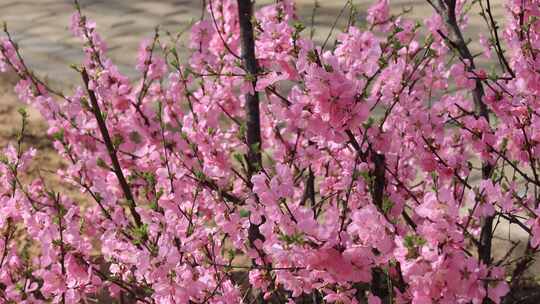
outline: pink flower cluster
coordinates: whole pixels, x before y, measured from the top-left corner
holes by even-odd
[[[285,304],[311,300],[332,303],[483,303],[487,298],[498,304],[520,277],[528,257],[513,261],[507,255],[481,259],[477,251],[485,241],[483,226],[487,220],[507,221],[530,235],[526,257],[537,251],[540,244],[540,112],[540,13],[538,0],[514,0],[507,2],[507,23],[499,38],[508,46],[508,53],[501,52],[495,38],[483,42],[492,48],[482,56],[501,59],[501,66],[489,75],[458,54],[445,18],[435,13],[422,24],[389,13],[389,0],[380,0],[367,11],[370,30],[354,25],[337,35],[335,47],[321,47],[306,36],[289,0],[263,8],[254,15],[255,47],[260,72],[253,76],[243,69],[237,4],[234,0],[207,1],[208,18],[193,24],[189,45],[190,57],[183,62],[175,44],[158,35],[140,45],[137,69],[142,75],[136,82],[121,74],[109,57],[95,25],[79,12],[72,17],[71,30],[83,42],[84,62],[78,67],[83,85],[68,96],[51,89],[29,71],[10,36],[0,39],[0,71],[12,70],[22,78],[15,89],[22,101],[39,110],[48,123],[55,148],[68,164],[56,173],[87,197],[83,202],[51,189],[41,179],[28,183],[24,177],[36,150],[23,150],[20,142],[4,149],[0,157],[0,303],[85,303],[102,296],[141,303],[249,303],[253,297]],[[260,94],[260,113],[262,166],[252,175],[248,165],[245,117],[245,94]],[[472,96],[482,86],[481,103],[488,108],[490,121],[480,114]],[[258,227],[258,239],[250,239],[252,227]],[[454,8],[460,15],[463,0]],[[464,17],[456,26],[465,27]]]

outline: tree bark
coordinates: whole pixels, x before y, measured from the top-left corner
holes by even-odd
[[[253,88],[253,92],[245,95],[246,140],[248,146],[247,159],[247,169],[248,180],[262,169],[261,142],[260,117],[260,101],[258,93],[255,90],[257,80],[258,66],[255,54],[255,43],[252,20],[253,14],[253,2],[250,0],[238,0],[238,10],[241,39],[242,55],[243,64]],[[255,248],[255,241],[258,240],[264,241],[264,236],[260,233],[259,226],[266,221],[263,217],[262,223],[256,224],[251,223],[248,232],[248,238],[251,246]]]
[[[91,103],[91,108],[95,117],[101,134],[113,166],[113,170],[118,180],[128,204],[128,207],[137,227],[142,226],[142,221],[140,216],[136,210],[136,203],[130,187],[125,178],[119,161],[117,155],[115,148],[100,109],[97,98],[93,90],[89,89],[89,76],[86,70],[83,68],[82,73],[83,80]]]
[[[456,14],[456,0],[439,0],[439,9],[438,13],[443,17],[450,30],[453,39],[445,37],[448,41],[458,52],[461,58],[468,63],[467,67],[467,71],[472,72],[475,68],[474,57],[470,51],[459,26]],[[494,216],[489,216],[481,220],[481,229],[478,250],[479,259],[487,266],[491,265],[492,261],[492,250],[493,226]],[[475,105],[475,110],[476,114],[485,119],[489,125],[490,120],[489,115],[489,110],[483,101],[484,93],[483,85],[481,79],[475,79],[475,88],[471,91]],[[486,161],[482,163],[482,179],[487,179],[491,178],[493,170],[493,166]],[[483,303],[491,303],[491,301],[486,297]],[[441,15],[444,11],[445,15]]]
[[[442,36],[447,39],[451,46],[456,49],[462,59],[466,62],[468,62],[467,69],[469,72],[474,71],[475,67],[474,58],[468,47],[457,20],[456,11],[456,0],[439,0],[439,6],[435,8],[439,14],[443,17],[449,29],[453,39],[446,37],[441,33]],[[479,258],[485,265],[490,265],[492,261],[491,257],[493,232],[492,233],[494,216],[489,216],[482,220],[480,237],[478,249]],[[475,113],[484,118],[489,123],[489,111],[486,105],[483,101],[484,93],[483,85],[481,79],[475,79],[475,88],[471,91],[475,105]],[[482,167],[482,179],[488,179],[492,176],[493,167],[487,162],[483,162]]]
[[[245,95],[246,123],[246,139],[248,146],[248,164],[249,176],[261,170],[262,159],[260,148],[261,143],[259,97],[258,93],[254,91],[253,93],[249,93]],[[242,45],[242,56],[244,67],[248,74],[254,90],[257,80],[258,67],[255,55],[255,45],[252,22],[253,12],[253,2],[250,0],[238,0],[238,6],[240,30]]]

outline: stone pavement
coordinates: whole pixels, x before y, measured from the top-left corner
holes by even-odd
[[[82,57],[81,44],[79,40],[73,37],[68,28],[71,16],[75,10],[72,0],[0,0],[0,20],[6,21],[10,31],[20,46],[23,55],[29,64],[33,68],[41,75],[52,79],[71,83],[75,73],[70,71],[69,64],[81,62]],[[84,14],[97,22],[98,30],[109,46],[109,56],[118,64],[122,71],[131,76],[134,72],[133,68],[139,44],[143,38],[152,37],[154,28],[158,25],[164,29],[174,32],[178,31],[195,17],[200,15],[201,10],[197,0],[80,0]]]
[[[73,0],[0,0],[0,21],[6,21],[11,32],[21,47],[22,53],[31,67],[44,77],[72,85],[77,76],[68,66],[73,63],[79,63],[82,58],[81,46],[79,40],[72,37],[68,29],[70,17],[74,11]],[[202,0],[80,0],[83,11],[90,18],[97,22],[98,30],[109,46],[109,55],[125,74],[136,77],[133,67],[136,60],[136,53],[141,40],[152,37],[154,28],[158,25],[163,29],[175,33],[186,27],[190,21],[198,19],[201,13]],[[323,41],[346,0],[319,0],[320,7],[316,15],[316,40]],[[413,7],[413,15],[420,18],[431,15],[431,10],[423,0],[391,0],[393,11],[397,12],[406,7]],[[299,16],[309,24],[313,7],[314,0],[297,0]],[[373,0],[353,0],[360,10],[364,11]],[[273,2],[273,0],[258,0],[256,4],[261,5]],[[338,25],[343,26],[347,18],[343,18]]]
[[[77,76],[68,66],[73,63],[79,63],[82,58],[81,45],[79,40],[73,37],[68,29],[70,18],[75,10],[72,0],[0,0],[0,21],[6,21],[9,29],[15,39],[20,45],[22,54],[31,67],[37,71],[39,75],[57,81],[73,85]],[[138,47],[143,38],[152,38],[155,27],[159,25],[161,29],[175,33],[185,28],[193,20],[198,19],[201,14],[202,0],[80,0],[81,6],[85,15],[97,22],[98,30],[107,43],[109,50],[108,54],[124,73],[131,76],[136,76],[134,69]],[[329,20],[337,14],[343,4],[342,1],[323,1],[324,12],[320,14],[318,25],[322,27],[320,33],[332,23],[319,20]],[[303,7],[302,12],[311,13],[312,8]],[[269,3],[273,1],[267,0],[258,3]]]

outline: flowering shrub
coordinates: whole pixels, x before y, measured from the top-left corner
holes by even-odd
[[[71,31],[83,41],[84,63],[74,67],[80,73],[82,85],[68,96],[50,88],[29,70],[7,30],[0,43],[0,71],[13,70],[21,78],[15,89],[21,100],[38,109],[49,124],[48,133],[68,165],[57,173],[89,198],[83,203],[50,189],[41,179],[24,182],[35,150],[23,150],[24,131],[17,142],[5,148],[0,159],[0,296],[2,303],[85,303],[102,296],[135,303],[249,303],[253,301],[279,303],[497,303],[520,282],[540,245],[540,175],[540,72],[540,0],[507,1],[507,21],[503,31],[492,17],[490,3],[447,0],[432,4],[435,12],[421,24],[389,13],[389,0],[380,0],[367,11],[367,25],[356,25],[353,21],[337,38],[334,47],[318,45],[304,34],[291,0],[279,1],[252,14],[250,0],[209,0],[207,17],[192,25],[188,59],[183,62],[174,42],[169,43],[157,34],[140,46],[137,68],[142,77],[133,83],[107,58],[106,45],[97,32],[96,25],[78,11],[72,18]],[[493,233],[499,220],[509,221],[530,235],[526,251],[511,261],[511,252],[498,258],[492,254]],[[463,34],[470,5],[480,5],[488,30],[482,55],[494,69],[489,73],[479,68]]]

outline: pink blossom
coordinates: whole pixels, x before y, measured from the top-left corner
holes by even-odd
[[[484,56],[497,67],[488,73],[462,49],[456,27],[437,12],[420,23],[406,15],[392,15],[389,0],[375,1],[367,11],[368,29],[352,24],[323,47],[310,38],[298,18],[293,1],[280,1],[257,10],[252,17],[257,71],[248,73],[244,67],[237,0],[206,1],[208,13],[192,26],[187,56],[176,58],[177,44],[162,38],[141,42],[136,65],[140,78],[132,81],[115,66],[94,23],[77,12],[71,19],[71,32],[82,41],[84,84],[60,95],[37,77],[18,56],[15,42],[6,37],[0,40],[0,72],[12,67],[20,79],[14,90],[21,101],[37,110],[48,124],[47,133],[63,163],[56,171],[60,185],[36,178],[35,169],[41,162],[39,151],[28,147],[28,136],[18,136],[0,152],[0,272],[3,301],[18,303],[87,303],[102,291],[116,301],[129,294],[146,303],[238,303],[254,301],[255,292],[247,293],[244,277],[265,301],[289,303],[315,297],[327,302],[380,304],[389,300],[375,290],[375,279],[391,283],[392,303],[482,303],[487,297],[498,304],[512,289],[504,275],[513,271],[519,259],[500,261],[499,255],[478,256],[490,224],[506,222],[530,235],[530,250],[540,246],[540,225],[536,194],[540,144],[540,80],[538,2],[507,1],[507,21],[499,34],[506,61],[483,37]],[[456,2],[459,29],[467,42],[465,1]],[[255,93],[259,98],[258,119],[246,120],[248,102]]]

